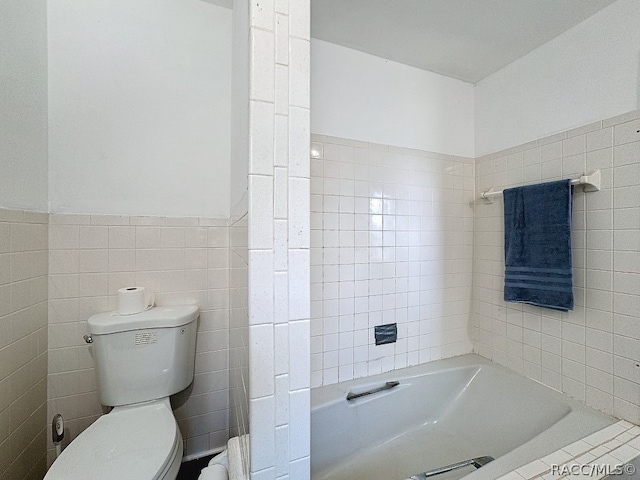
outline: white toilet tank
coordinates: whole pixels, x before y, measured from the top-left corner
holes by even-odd
[[[115,312],[98,314],[89,318],[88,327],[93,343],[93,353],[98,384],[98,391],[101,403],[107,406],[120,406],[163,398],[184,390],[193,380],[194,372],[197,317],[199,313],[198,306],[155,307],[138,314],[122,316]]]

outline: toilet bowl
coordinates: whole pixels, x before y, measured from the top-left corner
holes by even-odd
[[[156,480],[175,479],[182,459],[183,447],[181,435],[167,399],[132,406],[116,407],[108,414],[102,416],[75,439],[62,453],[47,473],[45,480],[84,480],[143,479]]]
[[[115,407],[107,414],[103,415],[71,442],[53,464],[45,476],[45,480],[175,480],[182,460],[183,448],[182,437],[171,408],[169,396],[183,390],[192,382],[194,374],[196,325],[199,309],[195,306],[156,307],[141,313],[124,317],[113,313],[96,314],[88,320],[90,335],[86,342],[92,344],[100,400],[103,405]]]

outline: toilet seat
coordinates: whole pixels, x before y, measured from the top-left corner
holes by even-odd
[[[178,468],[182,453],[182,441],[180,433],[167,399],[148,403],[114,408],[111,413],[102,416],[75,439],[52,465],[45,478],[47,480],[84,480],[88,478],[99,480],[160,480],[165,478],[167,474],[176,469],[173,465],[178,457]]]

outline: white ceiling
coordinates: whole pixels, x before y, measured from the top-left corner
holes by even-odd
[[[388,59],[470,82],[475,83],[545,43],[609,5],[616,0],[312,0],[311,24],[313,37]]]

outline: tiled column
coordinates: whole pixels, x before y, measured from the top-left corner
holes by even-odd
[[[310,431],[310,313],[309,206],[310,173],[309,169],[310,119],[309,79],[310,25],[310,0],[252,0],[250,7],[250,76],[249,129],[250,133],[248,254],[249,260],[250,423],[251,427],[251,479],[293,478],[300,480],[309,479]]]

